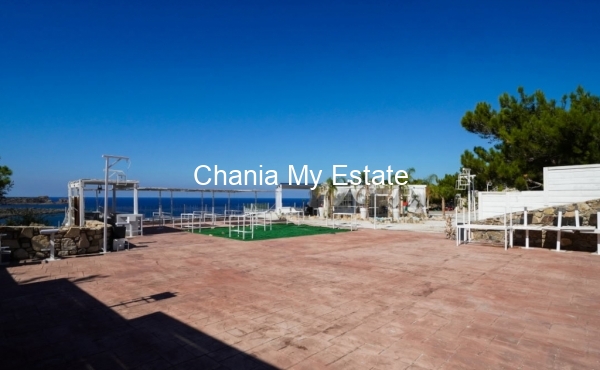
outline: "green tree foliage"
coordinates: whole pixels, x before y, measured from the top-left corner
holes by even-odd
[[[415,180],[415,183],[427,184],[428,199],[435,200],[441,201],[442,211],[443,216],[445,216],[446,201],[454,198],[459,191],[455,189],[458,174],[446,174],[442,179],[435,175],[431,175],[425,179],[419,179]]]
[[[600,98],[592,95],[579,86],[572,94],[563,96],[560,102],[547,99],[542,91],[537,91],[532,95],[527,95],[521,86],[518,90],[518,97],[502,94],[499,99],[499,110],[494,110],[490,104],[483,102],[477,104],[474,111],[468,111],[462,119],[461,124],[468,131],[476,134],[494,144],[491,148],[476,147],[471,151],[465,151],[461,158],[462,165],[471,169],[476,176],[476,188],[482,190],[486,188],[486,183],[489,179],[495,186],[527,189],[530,180],[543,183],[543,167],[600,163]]]
[[[327,199],[328,203],[328,207],[326,211],[328,217],[332,215],[333,211],[333,207],[334,197],[337,190],[337,187],[332,177],[329,177],[326,181],[318,186],[318,193],[322,195]],[[340,181],[345,181],[343,180],[337,180]]]
[[[13,185],[13,183],[11,179],[12,172],[10,168],[6,166],[0,166],[0,204],[3,203],[6,194],[9,192]]]

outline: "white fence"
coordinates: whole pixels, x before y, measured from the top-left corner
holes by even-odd
[[[544,168],[544,191],[502,192],[478,192],[479,202],[478,219],[482,219],[497,216],[510,211],[518,211],[526,207],[531,210],[541,208],[585,201],[595,199],[600,199],[600,164],[593,165],[548,167]]]

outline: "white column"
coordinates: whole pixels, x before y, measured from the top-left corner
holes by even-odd
[[[275,207],[278,212],[282,207],[282,188],[280,184],[276,189],[275,194]]]
[[[80,213],[80,219],[79,223],[81,227],[85,226],[85,203],[84,190],[84,186],[82,182],[80,182],[79,185],[79,192],[80,194],[79,199],[80,205],[79,203]]]
[[[133,194],[133,212],[134,214],[138,214],[139,210],[138,201],[138,185],[136,184],[134,185]]]
[[[109,162],[109,158],[105,157],[106,162],[105,163],[105,177],[104,198],[103,221],[104,225],[103,230],[104,228],[103,239],[103,253],[107,253],[107,228],[108,206],[108,178]]]

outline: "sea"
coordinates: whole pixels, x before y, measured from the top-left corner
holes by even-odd
[[[212,210],[213,205],[213,201],[211,197],[206,197],[202,199],[199,197],[176,197],[172,198],[163,196],[162,198],[156,197],[138,197],[138,212],[149,218],[162,207],[162,211],[178,216],[182,213],[190,213],[194,211],[207,210]],[[231,210],[243,210],[244,205],[255,204],[259,204],[261,208],[274,208],[275,198],[242,198],[232,197],[231,199],[220,197],[214,197],[214,212],[223,214],[226,209]],[[56,214],[47,214],[43,215],[47,225],[56,226],[60,226],[64,220],[67,204],[22,204],[3,205],[2,208],[33,208],[54,209],[62,211]],[[133,213],[133,197],[116,197],[116,213]],[[98,199],[92,196],[85,197],[85,212],[91,212],[98,211],[102,212],[104,199],[101,195]],[[309,198],[286,198],[284,197],[282,201],[284,207],[302,207],[308,202]],[[49,197],[54,203],[65,197]],[[107,209],[112,210],[112,198],[109,197],[108,201],[109,207]],[[5,220],[0,220],[0,224],[5,223]]]

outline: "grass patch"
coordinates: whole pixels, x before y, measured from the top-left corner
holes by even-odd
[[[202,230],[196,229],[193,230],[194,233],[205,235],[209,235],[231,239],[249,241],[256,240],[264,240],[314,235],[327,234],[333,234],[341,232],[351,231],[347,229],[335,229],[323,227],[305,225],[285,224],[273,224],[271,231],[267,225],[267,230],[265,231],[262,226],[255,227],[253,240],[250,233],[246,234],[244,240],[241,233],[232,232],[231,238],[229,236],[229,227],[202,228]],[[245,230],[249,230],[248,226]]]

